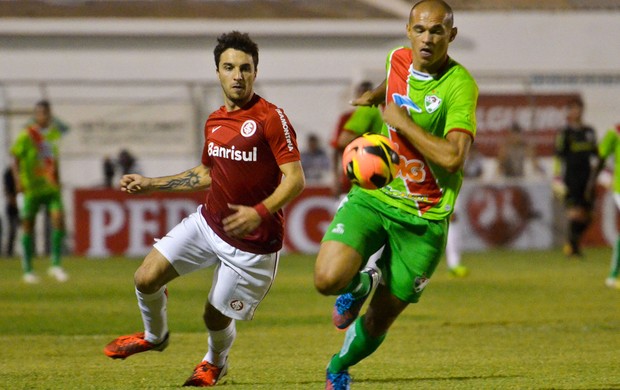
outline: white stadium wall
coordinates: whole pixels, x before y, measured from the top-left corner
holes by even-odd
[[[249,32],[260,45],[260,59],[256,89],[260,94],[284,108],[296,129],[301,147],[305,146],[305,136],[310,132],[318,133],[326,145],[340,113],[346,109],[352,84],[364,78],[381,81],[385,55],[390,48],[406,43],[404,18],[400,21],[245,21],[222,20],[202,21],[121,20],[30,20],[3,19],[0,25],[0,110],[10,114],[0,118],[0,167],[8,162],[7,147],[35,101],[43,97],[50,98],[57,114],[73,127],[63,143],[62,177],[65,184],[69,226],[72,230],[72,189],[97,186],[102,182],[101,159],[126,147],[137,154],[142,172],[148,175],[171,174],[196,164],[200,153],[201,127],[206,115],[221,104],[212,52],[218,34],[235,29]],[[586,120],[600,132],[620,121],[617,106],[620,99],[620,39],[619,12],[560,12],[470,13],[460,12],[454,19],[460,33],[451,47],[451,55],[467,67],[478,80],[482,93],[580,93],[586,101]],[[156,132],[163,127],[175,132],[171,140]],[[140,129],[154,135],[150,138],[140,134]]]

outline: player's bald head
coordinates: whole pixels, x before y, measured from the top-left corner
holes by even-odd
[[[439,12],[443,13],[443,21],[444,25],[448,28],[452,28],[454,23],[453,10],[449,4],[442,0],[421,0],[414,4],[411,10],[409,19],[409,23],[412,23],[415,18],[416,14],[427,12],[434,13]]]

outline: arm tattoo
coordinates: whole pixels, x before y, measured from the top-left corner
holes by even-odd
[[[181,188],[189,188],[189,189],[197,187],[200,183],[201,179],[199,175],[192,170],[187,172],[186,176],[176,179],[171,179],[166,183],[160,186],[160,189],[165,190],[173,190]]]

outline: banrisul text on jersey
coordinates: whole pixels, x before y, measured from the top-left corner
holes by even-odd
[[[241,150],[237,150],[234,145],[229,148],[223,146],[219,146],[211,142],[208,145],[208,155],[211,157],[217,157],[224,158],[236,161],[249,161],[253,162],[257,161],[257,147],[253,147],[250,151]]]

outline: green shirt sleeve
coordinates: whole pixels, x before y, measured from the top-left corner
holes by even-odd
[[[608,157],[614,153],[616,146],[618,138],[617,133],[613,130],[608,130],[604,136],[599,144],[598,148],[599,156],[604,159]]]
[[[344,126],[344,129],[348,130],[358,135],[361,135],[365,133],[369,133],[380,134],[383,126],[383,120],[379,108],[375,106],[358,106]]]
[[[478,89],[475,82],[472,82],[468,73],[466,77],[458,77],[452,90],[449,96],[449,109],[444,130],[444,136],[452,130],[457,129],[465,130],[469,132],[475,137],[476,131],[476,118],[475,113],[478,96]],[[463,68],[460,72],[466,72]]]

